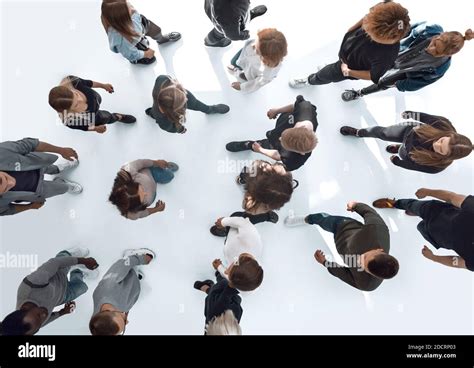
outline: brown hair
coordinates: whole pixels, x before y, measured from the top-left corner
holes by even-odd
[[[301,128],[296,128],[288,129],[283,132],[281,136],[281,143],[285,149],[294,152],[298,152],[307,154],[313,151],[316,147],[318,143],[318,140],[314,132],[303,127]]]
[[[127,217],[128,213],[135,213],[146,209],[146,206],[141,202],[139,194],[139,184],[135,182],[129,172],[125,170],[121,170],[116,177],[112,191],[108,200],[118,208],[122,216]]]
[[[443,45],[443,49],[439,51],[441,55],[439,56],[451,56],[456,54],[461,51],[464,46],[466,41],[472,40],[474,37],[474,32],[470,29],[465,32],[465,35],[459,32],[445,32],[440,35],[438,39],[442,41]]]
[[[377,38],[389,41],[393,41],[393,43],[399,42],[407,34],[410,29],[410,19],[408,10],[399,4],[391,1],[380,3],[373,7],[363,20],[363,29],[371,36],[376,36]]]
[[[288,53],[288,48],[287,41],[284,35],[276,29],[272,28],[268,28],[262,30],[258,32],[258,38],[259,52],[263,62],[267,66],[272,68],[277,67]]]
[[[247,256],[241,255],[238,260],[238,264],[233,266],[229,275],[229,279],[231,286],[241,291],[252,291],[258,288],[263,282],[264,272],[262,268],[255,259]]]
[[[451,165],[454,161],[469,156],[473,150],[473,145],[470,139],[463,135],[458,134],[452,125],[448,121],[439,120],[434,126],[426,124],[421,125],[414,130],[417,136],[426,142],[433,143],[444,137],[450,137],[450,154],[445,156],[428,149],[415,149],[410,153],[410,157],[417,163],[421,165],[444,169]]]
[[[74,88],[72,83],[77,77],[68,76],[61,81],[60,85],[51,89],[49,95],[49,105],[56,111],[61,115],[65,112],[69,112],[70,109],[73,103],[74,96],[73,92]]]
[[[121,34],[124,37],[130,41],[135,37],[139,36],[134,30],[132,21],[128,5],[126,1],[119,1],[104,1],[102,4],[102,14],[101,18],[105,29],[108,31],[108,28],[111,27]]]
[[[369,272],[375,276],[381,279],[392,279],[398,274],[399,270],[399,263],[397,259],[390,255],[383,253],[374,257],[374,259],[369,262],[367,266]]]
[[[114,319],[114,314],[106,312],[101,312],[92,317],[89,324],[89,328],[92,335],[97,336],[114,336],[116,335],[121,331],[118,325]]]
[[[180,129],[186,121],[187,97],[187,93],[183,86],[176,81],[171,80],[164,83],[163,84],[157,96],[154,96],[155,101],[154,102],[163,112],[166,118],[175,124],[176,128]]]

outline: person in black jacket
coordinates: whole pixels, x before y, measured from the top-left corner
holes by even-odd
[[[358,129],[348,126],[341,127],[341,134],[346,136],[378,138],[385,141],[396,142],[400,144],[386,146],[387,152],[393,154],[391,161],[397,166],[410,170],[433,174],[442,172],[456,160],[469,156],[474,148],[470,139],[458,133],[450,121],[443,117],[417,112],[405,111],[402,115],[403,119],[412,120],[401,124],[387,127],[376,126],[364,129]]]
[[[226,47],[230,45],[232,41],[246,40],[250,38],[250,34],[246,27],[248,21],[263,15],[267,12],[267,8],[262,5],[254,8],[250,11],[250,0],[205,0],[205,12],[214,25],[214,29],[209,33],[205,40],[205,45],[209,47]]]
[[[239,325],[243,312],[241,305],[242,298],[239,295],[239,291],[231,286],[229,281],[223,277],[217,270],[220,263],[218,260],[214,260],[213,266],[217,273],[215,275],[218,283],[208,280],[202,282],[196,281],[194,285],[195,289],[206,293],[207,295],[205,303],[206,335],[241,335],[241,329]]]
[[[294,171],[302,167],[311,156],[318,143],[318,141],[315,133],[318,127],[317,112],[317,108],[301,96],[298,96],[295,103],[278,109],[271,109],[266,115],[271,119],[278,119],[274,130],[267,132],[267,139],[256,141],[230,142],[226,147],[229,152],[239,152],[249,150],[257,152],[277,161],[281,161],[284,165],[287,171]]]

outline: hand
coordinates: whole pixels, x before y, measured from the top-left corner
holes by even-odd
[[[391,162],[394,163],[396,163],[394,162],[400,158],[396,155],[392,155],[390,158]]]
[[[105,90],[109,93],[112,93],[110,94],[114,93],[114,89],[112,85],[110,84],[104,84],[103,83],[102,88]]]
[[[59,153],[65,159],[69,161],[73,161],[73,158],[78,159],[78,155],[76,151],[74,149],[70,148],[62,148]]]
[[[223,218],[220,218],[216,220],[215,225],[216,226],[219,228],[224,228],[224,225],[223,227],[222,222]]]
[[[234,88],[236,90],[240,91],[241,89],[241,83],[239,82],[235,82],[233,83],[232,84],[232,88]]]
[[[95,127],[95,131],[100,134],[102,134],[106,132],[107,131],[107,127],[104,125],[100,126]]]
[[[341,66],[341,70],[342,74],[346,77],[349,77],[350,75],[350,71],[351,71],[346,63],[342,63]]]
[[[429,196],[430,196],[431,189],[421,188],[416,193],[417,198],[419,199],[423,199]]]
[[[278,109],[270,109],[267,113],[268,118],[271,119],[276,119],[279,114]]]
[[[145,51],[144,56],[144,57],[148,59],[152,59],[154,57],[155,53],[156,52],[152,49],[149,49]]]
[[[146,265],[150,264],[153,259],[151,256],[147,255],[145,255],[145,263]]]
[[[188,130],[184,127],[183,126],[183,130],[178,133],[181,134],[185,134],[187,131]]]
[[[425,245],[423,249],[422,248],[422,253],[424,257],[428,259],[433,260],[434,257],[434,253]]]
[[[71,314],[75,311],[76,305],[77,304],[73,301],[65,304],[64,308],[59,311],[59,313],[61,316],[69,314]]]
[[[325,265],[327,261],[324,252],[320,250],[317,250],[314,256],[317,262],[322,265]]]
[[[262,147],[259,143],[255,142],[254,144],[253,142],[252,149],[254,152],[261,153]]]
[[[154,162],[155,166],[157,166],[163,169],[164,169],[168,168],[169,164],[167,161],[163,160],[155,160]]]
[[[163,212],[165,210],[166,206],[166,204],[162,201],[160,200],[156,203],[155,208],[156,212]]]
[[[37,210],[43,207],[46,202],[46,201],[42,202],[35,202],[30,204],[30,209]]]
[[[217,271],[220,266],[222,265],[222,261],[219,259],[217,259],[213,261],[212,264],[213,268]]]
[[[94,258],[81,258],[78,260],[78,264],[80,264],[84,265],[87,269],[92,270],[98,269],[99,265]]]
[[[357,207],[358,202],[354,201],[350,201],[347,205],[347,211],[352,212],[354,212],[356,205]]]

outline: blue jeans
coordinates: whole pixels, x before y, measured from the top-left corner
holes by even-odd
[[[84,283],[83,278],[83,273],[79,270],[75,270],[70,273],[70,275],[64,299],[64,304],[76,300],[80,296],[86,293],[88,289],[88,285]],[[72,255],[66,251],[62,251],[55,257],[69,257]]]
[[[326,213],[320,213],[318,214],[313,214],[308,216],[307,219],[308,224],[312,225],[316,225],[320,226],[324,230],[330,232],[336,235],[338,230],[339,226],[345,222],[350,221],[356,221],[353,219],[348,217],[336,216],[332,216]]]
[[[240,57],[242,53],[243,49],[241,50],[232,58],[231,63],[232,65],[240,70],[244,70],[237,64],[237,62]]]
[[[167,184],[171,182],[174,178],[174,176],[173,172],[169,169],[163,169],[159,167],[151,167],[150,170],[153,177],[156,183],[161,184]]]

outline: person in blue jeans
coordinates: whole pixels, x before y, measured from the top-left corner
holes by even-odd
[[[83,278],[92,279],[98,277],[98,264],[94,258],[88,258],[90,250],[76,247],[59,253],[56,257],[49,260],[28,276],[24,278],[18,289],[16,311],[5,317],[0,326],[0,335],[34,335],[44,326],[65,315],[73,313],[75,306],[75,300],[87,292],[88,288]],[[65,305],[63,309],[54,312],[55,307]]]
[[[133,220],[141,219],[165,210],[165,203],[160,200],[156,201],[157,193],[157,184],[169,184],[174,178],[174,173],[179,170],[179,166],[174,163],[161,160],[141,159],[125,164],[118,173],[115,180],[112,191],[109,197],[109,201],[117,207],[122,215],[127,218]],[[150,206],[157,201],[154,207]]]

